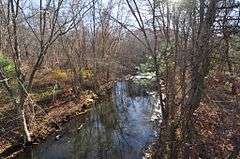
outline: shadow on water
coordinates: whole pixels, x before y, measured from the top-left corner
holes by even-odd
[[[153,139],[155,134],[154,129],[155,124],[151,119],[156,112],[154,112],[156,105],[155,99],[147,94],[145,90],[139,86],[123,81],[121,81],[116,83],[115,87],[111,96],[102,102],[94,105],[92,110],[83,118],[79,119],[75,119],[68,123],[61,135],[63,136],[56,142],[55,136],[49,137],[47,141],[37,146],[24,151],[24,152],[17,157],[19,159],[91,159],[137,159],[142,158],[142,152]]]

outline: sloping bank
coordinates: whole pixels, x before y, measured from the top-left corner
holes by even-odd
[[[111,89],[114,83],[113,81],[103,85],[96,91],[89,91],[91,90],[82,91],[79,96],[75,96],[75,95],[68,91],[62,92],[60,96],[55,100],[47,105],[47,109],[43,109],[38,111],[35,116],[35,121],[33,127],[31,131],[33,142],[30,144],[37,144],[41,142],[49,135],[57,131],[60,131],[63,124],[75,117],[83,115],[91,109],[91,105],[97,100],[99,100],[105,96]],[[24,149],[23,140],[17,140],[10,143],[6,141],[4,146],[4,144],[0,146],[0,158],[13,158],[16,154],[20,152]],[[16,137],[11,137],[14,138]]]

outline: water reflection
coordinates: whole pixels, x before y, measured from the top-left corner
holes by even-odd
[[[142,158],[142,150],[152,141],[154,134],[154,124],[151,119],[155,112],[156,106],[155,98],[148,96],[145,90],[139,86],[123,81],[115,83],[116,85],[112,95],[103,102],[96,104],[86,117],[74,120],[67,124],[60,140],[56,141],[54,136],[50,137],[45,143],[31,149],[27,150],[18,157],[20,159],[26,158],[37,159],[135,159]]]

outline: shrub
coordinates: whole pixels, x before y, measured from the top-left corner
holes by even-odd
[[[4,72],[7,77],[11,77],[14,76],[14,72],[15,72],[14,68],[14,64],[13,61],[4,56],[0,54],[0,65],[3,69]]]
[[[52,75],[53,79],[58,80],[67,80],[68,79],[68,75],[67,75],[66,71],[59,68],[54,68],[56,69],[53,69],[51,73],[52,73]]]
[[[89,69],[82,68],[79,72],[79,75],[83,78],[87,78],[88,79],[93,77],[93,72]]]

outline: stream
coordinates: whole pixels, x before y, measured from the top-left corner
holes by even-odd
[[[139,159],[143,158],[143,152],[156,136],[157,133],[155,131],[159,121],[161,114],[156,97],[147,92],[143,87],[126,81],[118,81],[113,89],[112,94],[101,102],[96,102],[88,113],[82,117],[71,120],[69,123],[65,124],[63,130],[47,138],[47,140],[39,145],[33,146],[25,150],[16,157],[19,159]]]

